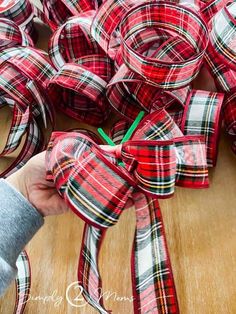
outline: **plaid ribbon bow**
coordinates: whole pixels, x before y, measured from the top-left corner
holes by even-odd
[[[118,220],[124,209],[130,206],[130,200],[132,200],[136,210],[136,230],[132,255],[132,274],[135,313],[157,312],[166,313],[178,313],[178,307],[169,258],[165,242],[161,216],[157,198],[164,197],[170,197],[173,193],[175,184],[182,186],[203,188],[208,186],[208,178],[205,141],[203,136],[185,136],[168,113],[163,109],[145,117],[133,135],[131,140],[115,147],[100,146],[86,134],[58,132],[53,133],[48,148],[46,156],[47,179],[54,181],[56,188],[73,211],[86,222],[79,267],[79,280],[83,286],[85,299],[101,313],[109,313],[104,307],[101,291],[101,280],[98,269],[98,253],[107,228],[114,225]],[[127,121],[115,125],[113,134],[115,141],[122,136],[124,126],[128,127]],[[120,166],[121,160],[125,167]],[[191,119],[189,114],[186,119]]]

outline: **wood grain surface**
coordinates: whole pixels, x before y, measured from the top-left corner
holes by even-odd
[[[193,190],[182,188],[177,188],[174,197],[160,202],[172,264],[181,314],[236,314],[236,159],[230,149],[230,140],[222,133],[220,144],[218,162],[215,169],[210,169],[210,188],[205,190]],[[32,286],[31,293],[32,299],[27,302],[25,314],[72,314],[76,313],[85,314],[97,313],[93,308],[80,302],[81,307],[77,308],[70,305],[66,299],[66,290],[69,285],[77,280],[77,267],[83,228],[83,222],[73,213],[69,212],[61,216],[46,218],[45,224],[28,245],[27,250],[30,257],[32,268]],[[125,211],[117,225],[108,230],[100,255],[100,267],[103,280],[104,292],[114,293],[104,301],[107,309],[112,309],[114,314],[133,314],[133,308],[130,299],[132,295],[130,272],[130,255],[134,232],[135,217],[133,208]],[[0,301],[0,314],[11,314],[14,308],[15,288],[13,283],[7,293]],[[0,145],[3,145],[10,125],[11,113],[6,107],[0,114]],[[76,127],[86,126],[61,114],[57,114],[57,130],[63,130]],[[195,83],[195,87],[206,89],[215,89],[205,72],[201,74]],[[46,49],[49,32],[44,26],[38,25],[41,38],[39,47]],[[0,170],[4,169],[10,160],[6,158],[0,160]],[[119,301],[119,297],[126,297],[126,301]]]

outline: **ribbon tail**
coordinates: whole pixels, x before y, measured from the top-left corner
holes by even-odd
[[[179,313],[178,303],[168,250],[167,251],[166,241],[161,213],[159,206],[158,201],[146,196],[142,193],[138,192],[133,194],[133,198],[136,214],[136,227],[131,260],[132,278],[134,305],[134,314],[145,314],[149,313],[174,314]]]
[[[16,302],[14,312],[14,314],[23,314],[29,295],[30,291],[31,283],[31,276],[30,261],[26,251],[22,251],[24,252],[21,252],[17,260],[16,264],[18,271],[18,273],[15,281],[16,285]]]
[[[98,265],[98,261],[99,253],[106,231],[93,227],[85,223],[82,243],[79,263],[78,270],[78,279],[79,283],[82,288],[82,292],[85,300],[101,314],[108,314],[112,312],[110,310],[106,310],[103,303],[102,290],[102,283]]]

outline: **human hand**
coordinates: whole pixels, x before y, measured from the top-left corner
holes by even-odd
[[[63,214],[68,208],[65,202],[59,195],[55,188],[53,183],[46,180],[45,157],[46,152],[42,152],[32,158],[20,169],[13,174],[9,176],[6,180],[20,192],[43,216]]]

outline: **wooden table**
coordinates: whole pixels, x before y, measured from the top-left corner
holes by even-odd
[[[230,148],[230,140],[222,133],[220,144],[218,163],[215,169],[210,169],[210,188],[205,190],[193,190],[182,188],[177,188],[174,197],[160,202],[164,220],[168,245],[171,258],[181,314],[236,314],[236,159]],[[68,313],[92,314],[97,312],[88,305],[80,308],[73,307],[67,302],[65,295],[68,285],[77,280],[77,266],[83,227],[83,223],[72,211],[61,216],[46,218],[44,227],[40,230],[27,247],[32,266],[32,285],[31,294],[34,299],[27,303],[25,314]],[[106,309],[112,309],[114,314],[133,314],[132,304],[129,300],[132,295],[130,272],[130,257],[135,221],[134,211],[132,208],[124,212],[118,224],[109,230],[100,254],[100,267],[103,280],[103,287],[105,292],[114,293],[105,301]],[[14,306],[15,290],[13,283],[4,298],[0,299],[0,314],[11,314]],[[84,125],[61,114],[57,115],[57,130],[63,130]],[[0,129],[1,139],[5,137],[6,132],[10,127],[11,113],[5,108],[0,114]],[[195,83],[196,88],[211,89],[215,87],[203,72]],[[37,25],[41,35],[40,47],[46,49],[49,32],[43,25]],[[5,168],[10,158],[0,161],[0,170]],[[126,297],[127,301],[119,301],[117,297]],[[46,295],[52,298],[45,299]]]

